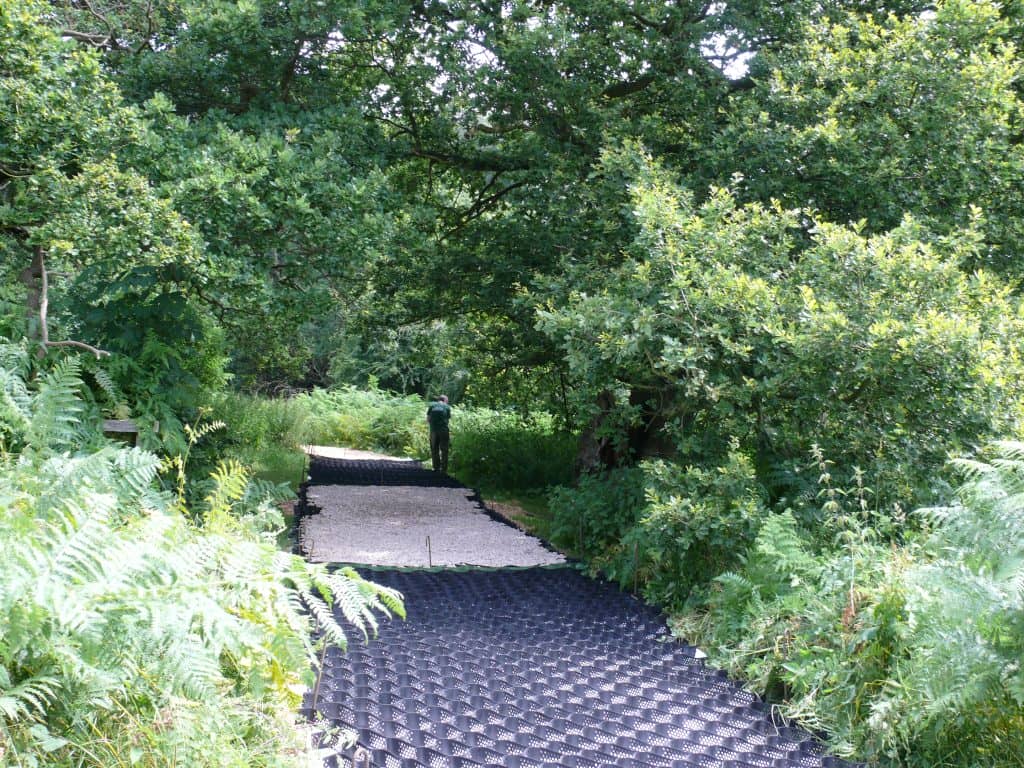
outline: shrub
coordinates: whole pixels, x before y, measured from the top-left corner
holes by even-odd
[[[632,578],[642,585],[645,598],[659,605],[678,608],[689,598],[692,591],[709,583],[711,579],[734,565],[739,555],[753,540],[766,514],[763,491],[756,481],[753,465],[749,458],[734,449],[722,465],[708,469],[696,467],[682,468],[665,460],[645,463],[647,483],[644,508],[636,523],[622,538],[618,560],[609,571],[623,583]]]
[[[997,435],[1015,434],[1021,423],[1024,400],[1024,314],[1010,284],[984,271],[966,275],[960,265],[982,259],[978,230],[969,227],[941,237],[910,217],[885,234],[865,235],[862,227],[816,221],[810,213],[757,204],[741,205],[728,190],[714,189],[700,202],[651,161],[631,150],[616,150],[604,162],[634,161],[636,181],[631,188],[638,236],[610,268],[597,270],[567,261],[561,297],[540,311],[538,327],[563,349],[575,391],[595,403],[602,393],[615,393],[602,421],[614,445],[670,443],[682,462],[707,467],[720,465],[733,439],[755,460],[759,480],[782,507],[802,502],[810,486],[800,469],[815,442],[836,460],[845,483],[859,466],[887,509],[895,501],[907,508],[933,502],[947,488],[936,482],[947,459]]]
[[[752,542],[766,513],[764,493],[757,481],[751,460],[734,446],[721,466],[711,468],[685,467],[664,460],[644,461],[638,467],[617,469],[600,476],[584,476],[575,487],[555,488],[549,496],[553,515],[552,536],[558,544],[572,549],[609,577],[641,588],[647,599],[662,606],[680,608],[695,588],[701,587],[736,562],[738,555]]]
[[[617,546],[625,534],[635,523],[643,505],[646,479],[644,469],[634,467],[614,469],[604,474],[582,476],[575,487],[560,486],[552,489],[549,498],[552,519],[551,533],[554,543],[571,550],[581,557],[592,559],[598,558]]]
[[[569,482],[572,474],[572,465],[576,447],[576,437],[570,433],[557,429],[549,414],[534,414],[528,417],[514,413],[478,408],[459,408],[452,426],[451,473],[468,485],[497,489],[531,491]]]
[[[392,454],[420,457],[430,455],[425,420],[425,403],[418,398],[398,395],[375,389],[360,390],[350,386],[329,390],[316,390],[300,399],[311,412],[313,420],[311,439],[314,443],[380,451]]]

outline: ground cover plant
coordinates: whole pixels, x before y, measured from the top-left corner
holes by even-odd
[[[294,712],[315,658],[313,632],[341,645],[372,630],[381,614],[403,612],[398,595],[360,579],[352,570],[330,574],[278,549],[273,539],[282,521],[270,487],[248,482],[247,473],[234,461],[221,464],[207,484],[203,501],[187,508],[183,486],[176,481],[182,462],[168,464],[150,452],[106,442],[83,391],[79,364],[69,358],[38,368],[23,346],[0,345],[0,539],[6,563],[0,574],[0,761],[11,766],[301,765],[303,751],[295,731]],[[346,630],[331,617],[329,604],[336,603],[353,624]],[[163,469],[168,477],[167,490],[158,482]]]
[[[212,399],[204,418],[224,423],[224,428],[213,433],[201,447],[205,460],[215,462],[218,458],[231,457],[250,468],[256,477],[275,483],[288,483],[294,491],[304,479],[306,457],[302,447],[312,442],[315,428],[313,414],[302,399],[296,398],[258,396],[229,391],[217,393]]]
[[[994,445],[984,460],[957,461],[956,469],[964,480],[949,506],[923,508],[912,513],[918,528],[897,545],[877,525],[865,489],[855,489],[844,503],[831,494],[832,540],[824,547],[786,511],[769,517],[734,569],[716,576],[705,596],[679,618],[676,630],[702,643],[717,663],[760,688],[787,695],[786,712],[825,733],[840,752],[887,763],[921,766],[952,765],[1019,766],[1023,748],[1021,724],[1024,713],[1020,659],[1022,650],[1021,617],[1022,516],[1024,512],[1024,446],[1018,442]]]

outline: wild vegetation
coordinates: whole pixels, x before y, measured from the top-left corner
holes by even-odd
[[[179,744],[229,765],[248,748],[269,764],[283,755],[253,701],[286,701],[308,628],[287,606],[323,578],[272,552],[267,482],[296,484],[307,441],[426,455],[423,397],[446,392],[457,406],[451,469],[466,483],[514,495],[551,491],[542,529],[563,546],[675,614],[679,631],[704,643],[717,660],[860,759],[892,765],[1020,765],[1018,552],[1022,358],[1021,247],[1024,222],[1020,3],[991,0],[617,0],[355,3],[350,0],[11,0],[0,4],[0,337],[7,338],[0,410],[0,543],[21,558],[0,577],[0,602],[33,608],[0,624],[0,730],[5,761],[111,764],[161,759]],[[150,680],[138,672],[161,642],[207,659],[201,682],[180,680],[172,665]],[[97,437],[100,416],[134,419],[140,448],[119,450]],[[43,593],[30,585],[70,539],[88,541]],[[147,565],[117,548],[151,526]],[[267,590],[251,594],[215,575],[237,567]],[[163,601],[176,626],[158,622],[150,600]],[[189,721],[222,724],[207,735],[188,734]],[[182,553],[202,550],[210,558],[190,565]]]
[[[272,399],[233,394],[218,395],[210,415],[226,424],[222,436],[212,435],[212,452],[226,452],[248,463],[260,476],[294,483],[301,476],[306,462],[300,446],[308,444],[345,446],[394,456],[429,460],[430,452],[424,398],[398,395],[377,389],[344,387],[327,390],[319,389],[287,399]],[[548,487],[571,482],[576,439],[545,412],[526,414],[477,407],[461,407],[456,411],[450,473],[467,485],[502,494],[512,493],[543,494]]]
[[[116,445],[102,438],[93,403],[83,399],[79,365],[70,359],[43,370],[34,367],[24,347],[0,346],[0,536],[6,557],[0,584],[4,629],[0,653],[0,756],[4,765],[32,766],[295,765],[302,750],[291,714],[310,679],[315,632],[343,646],[349,632],[371,632],[378,612],[403,612],[399,595],[363,580],[351,569],[332,573],[278,550],[274,538],[284,522],[276,505],[282,489],[253,481],[235,461],[222,462],[203,487],[204,497],[196,506],[186,507],[185,478],[163,490],[156,482],[162,471],[171,481],[185,469],[183,456],[166,463],[149,451]],[[331,614],[336,603],[349,623],[347,630]],[[194,442],[213,427],[209,424],[187,433]]]

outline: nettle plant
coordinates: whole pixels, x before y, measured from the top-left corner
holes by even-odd
[[[352,630],[365,637],[375,629],[379,614],[404,614],[400,594],[365,581],[349,568],[332,573],[275,548],[274,533],[281,521],[264,493],[254,492],[242,467],[226,463],[218,469],[200,510],[183,511],[176,493],[159,488],[160,458],[149,452],[103,442],[90,421],[76,361],[66,359],[29,381],[30,357],[22,347],[0,345],[0,543],[5,561],[0,577],[0,764],[16,766],[98,766],[121,765],[261,766],[298,764],[300,754],[290,716],[310,678],[317,635],[344,647]],[[345,619],[335,619],[333,604]]]

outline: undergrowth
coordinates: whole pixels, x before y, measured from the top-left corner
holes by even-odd
[[[451,426],[450,473],[466,485],[498,490],[534,491],[571,481],[576,437],[558,429],[553,418],[540,412],[525,416],[515,413],[455,405]],[[341,389],[319,390],[295,399],[309,412],[309,442],[368,450],[429,460],[428,428],[425,420],[426,404],[422,399],[375,390]]]
[[[252,483],[245,468],[233,461],[218,464],[195,505],[186,505],[184,457],[169,463],[146,451],[105,442],[83,392],[77,363],[68,358],[41,372],[23,347],[0,345],[0,547],[4,553],[0,584],[0,764],[28,768],[39,766],[293,766],[301,763],[293,715],[315,659],[312,632],[343,646],[353,631],[359,638],[374,631],[379,613],[403,613],[399,596],[346,570],[333,573],[278,550],[273,539],[283,521],[275,505],[280,489],[266,483]],[[347,619],[347,630],[333,617],[329,605],[336,604]],[[187,432],[193,445],[208,429],[198,428]]]
[[[222,392],[213,397],[208,418],[225,423],[225,429],[214,435],[204,453],[213,458],[229,455],[251,468],[256,477],[275,483],[287,483],[294,489],[303,479],[306,457],[301,447],[311,441],[316,427],[312,411],[302,398],[269,398],[229,392]]]
[[[827,738],[832,752],[879,766],[1021,766],[1024,759],[1024,443],[1003,442],[990,449],[988,461],[955,461],[963,481],[952,504],[906,514],[897,506],[884,510],[856,468],[849,489],[835,486],[829,462],[816,448],[808,470],[817,474],[818,494],[804,509],[772,509],[761,494],[750,459],[734,449],[718,468],[687,468],[660,461],[581,480],[575,488],[558,488],[551,494],[555,541],[582,554],[591,566],[672,612],[675,633],[709,652],[710,660],[775,704],[789,717]]]

